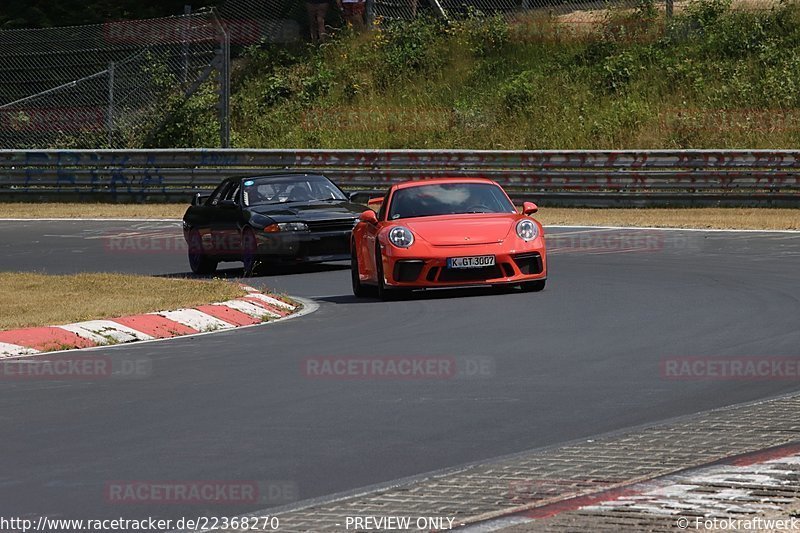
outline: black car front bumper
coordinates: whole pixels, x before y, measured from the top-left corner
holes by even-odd
[[[296,232],[262,233],[257,235],[258,245],[257,253],[264,260],[286,262],[316,262],[346,260],[350,258],[350,248],[351,230],[339,231],[311,232]]]

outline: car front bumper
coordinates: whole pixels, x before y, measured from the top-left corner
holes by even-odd
[[[400,288],[424,288],[447,287],[470,285],[486,285],[515,284],[531,281],[547,279],[546,251],[543,244],[529,246],[519,249],[511,249],[498,245],[443,247],[426,246],[424,254],[421,250],[401,249],[390,246],[384,247],[383,260],[383,268],[386,286]],[[490,267],[456,269],[448,267],[448,258],[474,256],[495,255],[495,265]]]
[[[346,260],[350,259],[350,245],[351,231],[331,231],[329,232],[299,232],[261,233],[257,235],[258,247],[257,254],[266,260],[288,262],[316,262]]]

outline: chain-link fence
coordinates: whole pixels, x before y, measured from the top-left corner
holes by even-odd
[[[169,18],[115,22],[97,25],[26,30],[0,31],[0,136],[0,147],[18,148],[58,146],[83,147],[117,147],[140,143],[162,116],[162,112],[171,99],[185,97],[211,76],[221,60],[225,35],[213,12]]]
[[[296,42],[309,38],[309,4],[325,0],[228,0],[217,10],[157,19],[112,22],[86,26],[0,31],[0,148],[37,148],[60,147],[89,148],[139,147],[148,144],[151,135],[167,120],[169,111],[208,82],[217,94],[221,147],[229,144],[228,111],[231,50],[255,44]],[[555,16],[560,24],[580,28],[599,24],[610,9],[646,8],[680,12],[691,0],[364,0],[364,19],[410,19],[426,15],[455,20],[466,17],[498,15],[517,24],[543,20],[545,29]],[[734,0],[733,8],[771,6],[779,0]],[[329,0],[327,23],[341,26],[346,22],[334,7],[338,0]]]

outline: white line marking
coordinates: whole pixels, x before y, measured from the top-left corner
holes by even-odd
[[[57,221],[97,222],[115,221],[124,222],[179,222],[183,219],[159,218],[0,218],[0,222],[36,222],[40,221],[44,222]]]
[[[669,227],[624,226],[598,226],[576,225],[546,225],[545,228],[594,228],[616,230],[630,229],[645,230],[674,231],[711,232],[749,233],[777,233],[800,234],[800,230],[776,230],[754,229],[729,229],[707,228],[691,228]]]

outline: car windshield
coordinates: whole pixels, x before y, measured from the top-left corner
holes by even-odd
[[[515,208],[499,186],[491,183],[448,183],[440,184],[422,185],[399,189],[395,192],[391,201],[389,220],[417,217],[455,214],[478,213],[502,213],[515,212]]]
[[[245,206],[301,202],[332,201],[346,200],[346,197],[339,188],[323,176],[280,176],[274,177],[251,178],[243,181],[242,199]]]

